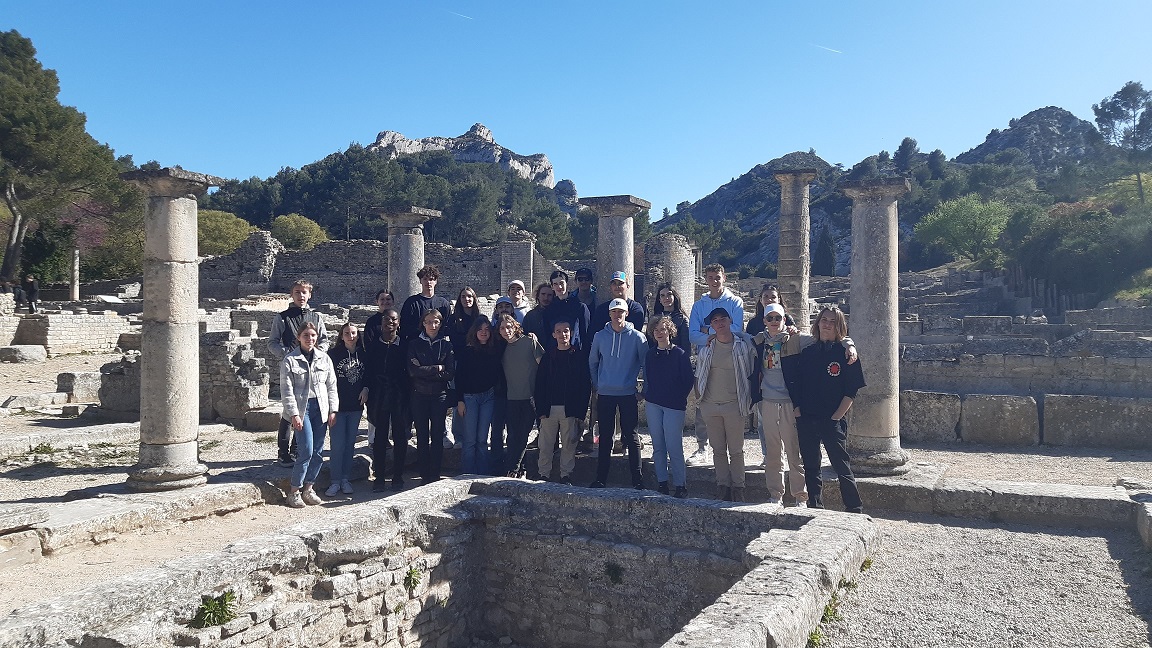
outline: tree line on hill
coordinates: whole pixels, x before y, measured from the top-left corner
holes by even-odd
[[[1126,287],[1140,293],[1152,239],[1152,215],[1146,197],[1146,170],[1152,163],[1152,95],[1138,82],[1130,82],[1094,106],[1095,126],[1057,108],[1040,109],[990,133],[984,144],[950,161],[940,149],[922,153],[915,138],[905,138],[893,153],[882,151],[849,168],[823,161],[814,152],[794,153],[758,166],[695,203],[682,203],[656,225],[661,230],[683,233],[700,246],[707,260],[718,260],[746,275],[774,276],[774,255],[762,241],[776,224],[780,191],[772,173],[783,168],[816,168],[811,204],[818,236],[812,253],[814,273],[833,274],[850,230],[851,202],[838,187],[844,182],[893,174],[908,177],[913,189],[900,199],[902,269],[921,269],[959,258],[984,267],[1016,264],[1071,291],[1111,294]],[[201,201],[201,254],[223,254],[235,249],[254,227],[268,228],[292,249],[306,249],[327,238],[386,238],[386,226],[378,211],[418,206],[441,210],[443,217],[426,225],[426,240],[464,247],[495,244],[514,227],[536,234],[540,252],[551,258],[587,258],[595,255],[597,215],[572,209],[556,192],[491,164],[457,162],[449,152],[428,152],[391,159],[354,144],[300,169],[284,168],[273,177],[231,181]],[[142,260],[142,196],[117,175],[136,166],[130,155],[119,155],[87,134],[83,112],[60,104],[57,74],[41,65],[31,42],[14,30],[0,33],[0,218],[8,227],[0,278],[32,273],[47,282],[67,279],[72,248],[82,249],[84,280],[138,274]],[[646,213],[636,219],[636,240],[646,240],[653,228]]]

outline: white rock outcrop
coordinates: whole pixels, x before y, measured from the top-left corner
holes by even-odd
[[[476,122],[467,133],[455,138],[437,136],[418,139],[410,139],[395,131],[384,131],[379,134],[375,142],[367,147],[370,151],[378,151],[390,159],[406,154],[445,150],[451,152],[455,160],[462,162],[475,162],[494,163],[513,171],[523,178],[550,188],[556,186],[552,165],[545,154],[519,155],[496,143],[490,130],[482,124]]]

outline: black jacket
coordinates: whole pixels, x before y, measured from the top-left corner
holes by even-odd
[[[451,342],[444,336],[430,342],[424,335],[419,335],[408,341],[407,359],[408,357],[407,369],[412,381],[412,388],[415,393],[426,395],[448,393],[448,383],[455,377],[455,362]]]
[[[535,404],[537,418],[548,416],[554,399],[552,395],[559,395],[563,402],[566,416],[572,418],[583,419],[587,411],[591,390],[590,370],[588,360],[588,351],[573,347],[566,351],[560,351],[554,348],[546,352],[542,359],[537,373],[533,399]]]

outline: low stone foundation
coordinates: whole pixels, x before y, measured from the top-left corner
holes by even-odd
[[[673,646],[804,646],[828,599],[842,581],[854,579],[864,559],[878,547],[880,534],[870,518],[858,515],[675,499],[614,489],[593,492],[512,480],[449,480],[347,509],[323,522],[297,525],[267,536],[240,541],[215,554],[181,559],[19,610],[0,622],[0,646],[168,646],[468,646],[475,637],[541,648]],[[226,592],[235,594],[237,617],[223,625],[197,630],[187,625],[204,597]]]
[[[13,340],[13,344],[36,345],[45,347],[49,355],[89,352],[109,352],[116,348],[121,334],[134,330],[128,319],[110,311],[99,314],[46,313],[26,316],[20,320]]]

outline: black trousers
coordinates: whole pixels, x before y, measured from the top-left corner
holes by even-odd
[[[295,433],[290,431],[291,424],[289,420],[282,417],[280,418],[277,438],[278,446],[278,455],[279,459],[294,458],[297,453]]]
[[[508,441],[504,461],[504,475],[517,472],[521,469],[532,425],[535,419],[535,410],[530,399],[524,400],[507,400],[505,413]]]
[[[378,481],[384,480],[386,473],[385,469],[388,445],[387,439],[391,438],[393,447],[393,461],[392,478],[395,483],[402,483],[410,433],[410,419],[406,404],[381,399],[374,403],[369,404],[373,406],[376,431],[372,460],[374,479]]]
[[[843,421],[835,421],[829,418],[815,418],[802,415],[796,419],[799,449],[804,467],[809,506],[816,508],[824,508],[821,496],[822,491],[820,446],[823,445],[832,466],[838,476],[841,494],[846,510],[850,512],[862,512],[862,503],[850,464],[850,460],[846,445],[846,426]]]
[[[445,423],[447,412],[447,394],[443,393],[429,395],[414,393],[411,397],[411,409],[417,437],[418,465],[422,482],[426,484],[438,480],[440,476],[443,452],[443,441],[445,434]]]
[[[616,415],[619,410],[621,439],[627,451],[629,471],[634,487],[642,484],[639,438],[635,431],[638,421],[638,402],[635,395],[617,396],[598,394],[597,399],[599,438],[599,450],[597,468],[597,480],[606,484],[610,468],[611,454],[614,442]]]

